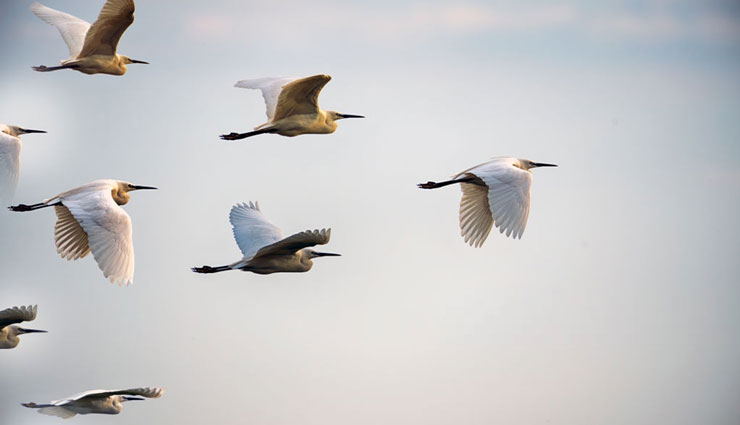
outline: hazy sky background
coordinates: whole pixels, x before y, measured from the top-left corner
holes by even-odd
[[[740,6],[734,1],[416,2],[284,1],[280,2],[137,0],[136,22],[123,36],[118,52],[152,64],[131,66],[124,77],[31,71],[31,65],[56,65],[68,52],[58,32],[29,12],[30,1],[0,0],[0,121],[50,132],[25,136],[16,202],[33,203],[94,179],[116,178],[161,188],[157,192],[136,192],[125,209],[132,216],[136,254],[135,285],[121,288],[107,282],[91,257],[69,263],[58,256],[53,241],[54,212],[46,210],[22,214],[0,212],[0,308],[38,303],[39,317],[28,326],[50,330],[48,334],[24,336],[17,349],[0,352],[0,424],[16,425],[60,423],[17,404],[24,401],[44,402],[93,388],[168,387],[163,399],[128,403],[119,417],[77,416],[79,424],[260,424],[264,425],[477,424],[737,424],[740,417],[740,267],[738,261],[740,228]],[[559,164],[560,168],[535,170],[529,224],[521,241],[493,233],[480,250],[464,245],[457,223],[459,188],[421,191],[414,184],[443,178],[494,156],[514,156]],[[258,200],[265,214],[287,233],[331,226],[333,239],[324,249],[344,256],[318,259],[310,273],[261,276],[236,272],[197,276],[190,266],[227,264],[240,258],[227,218],[233,203]],[[269,76],[306,76],[318,73],[334,76],[319,98],[322,107],[368,117],[340,122],[336,134],[290,138],[268,135],[228,144],[218,134],[246,130],[266,120],[260,92],[232,88],[236,80]],[[45,5],[94,21],[104,1],[46,0]]]

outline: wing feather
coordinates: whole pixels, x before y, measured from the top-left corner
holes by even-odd
[[[270,245],[265,246],[256,253],[255,257],[270,255],[281,255],[293,253],[301,249],[317,245],[323,245],[328,243],[330,239],[331,229],[309,230],[297,233]]]
[[[64,258],[68,260],[74,260],[85,257],[90,251],[87,235],[83,229],[71,213],[68,208],[62,205],[55,205],[55,210],[57,217],[57,221],[55,225],[55,243],[59,254]]]
[[[283,87],[280,93],[277,104],[273,121],[277,121],[292,115],[310,114],[319,112],[318,97],[322,89],[331,79],[330,75],[320,74],[293,81]]]
[[[278,100],[281,91],[284,85],[288,84],[296,80],[296,78],[288,77],[268,77],[264,78],[238,81],[235,85],[235,87],[251,89],[260,89],[266,106],[266,114],[269,122],[273,121]]]
[[[261,248],[283,239],[283,233],[278,227],[268,220],[261,211],[257,202],[251,202],[247,203],[241,203],[234,206],[230,211],[229,220],[233,227],[233,235],[244,257],[244,258],[253,257]]]
[[[92,24],[87,32],[79,57],[85,57],[97,54],[106,55],[112,55],[116,53],[117,45],[122,35],[129,26],[133,23],[135,7],[133,0],[108,0],[103,7],[96,21]]]
[[[461,183],[461,189],[463,193],[460,205],[459,217],[461,232],[465,242],[475,247],[480,247],[486,239],[493,225],[493,218],[489,209],[488,196],[488,188],[479,184],[467,183]]]
[[[131,220],[127,213],[113,201],[109,186],[93,192],[84,192],[61,198],[62,203],[69,211],[86,234],[89,248],[105,277],[120,285],[132,283],[134,271],[134,251],[132,237],[132,225]],[[80,248],[71,255],[82,252]]]
[[[45,6],[37,2],[31,5],[32,12],[43,21],[53,26],[59,31],[69,50],[70,58],[76,58],[82,49],[86,35],[90,27],[90,23],[71,15]]]
[[[18,138],[0,131],[0,200],[7,201],[11,200],[14,195],[18,180],[20,167],[20,162],[21,140]]]
[[[5,309],[0,312],[0,329],[12,324],[19,323],[26,321],[31,321],[35,319],[37,314],[37,305],[31,305],[27,306],[17,306]]]

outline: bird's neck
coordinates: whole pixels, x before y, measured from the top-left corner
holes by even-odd
[[[124,205],[128,203],[130,199],[130,195],[126,192],[117,188],[115,188],[111,190],[113,200],[119,205]]]

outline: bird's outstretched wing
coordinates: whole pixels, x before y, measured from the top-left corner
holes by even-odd
[[[257,202],[250,202],[237,204],[231,209],[229,217],[230,223],[232,224],[234,237],[242,253],[245,258],[252,257],[263,247],[275,243],[283,238],[283,234],[281,230],[266,218],[261,211]]]
[[[31,321],[35,319],[37,314],[37,305],[30,306],[11,307],[0,311],[0,329],[12,324],[19,323],[26,321]]]
[[[317,245],[323,245],[328,243],[330,238],[331,229],[322,229],[320,230],[309,230],[295,234],[277,242],[262,248],[256,253],[255,257],[259,257],[269,255],[281,255],[293,253],[301,249]]]
[[[114,201],[109,187],[104,187],[100,190],[84,192],[62,197],[62,203],[69,211],[85,232],[87,236],[89,248],[105,277],[120,285],[132,283],[134,272],[134,251],[132,237],[132,225],[131,220],[127,213],[119,206]],[[67,251],[69,255],[73,256],[85,250],[78,241],[76,245],[77,250]],[[78,234],[78,229],[72,231]]]
[[[102,389],[92,390],[80,393],[61,400],[52,401],[52,404],[59,406],[85,398],[104,398],[115,395],[121,395],[140,396],[148,398],[160,398],[165,391],[165,388],[155,387],[145,387],[143,388],[108,390]]]
[[[133,23],[135,6],[133,0],[108,0],[103,7],[97,19],[87,32],[82,49],[79,54],[79,57],[85,57],[97,54],[106,55],[111,55],[115,54],[119,40],[126,29]]]
[[[274,116],[279,97],[283,86],[291,82],[296,80],[296,78],[288,77],[266,77],[268,78],[263,78],[238,81],[235,85],[235,87],[251,89],[257,89],[261,90],[265,102],[268,121],[272,121]]]
[[[90,23],[71,15],[45,6],[37,2],[31,4],[31,9],[34,14],[45,22],[53,26],[59,31],[69,50],[70,58],[75,58],[81,52],[85,39],[86,35],[90,27]]]
[[[14,194],[18,179],[20,167],[20,157],[21,143],[19,138],[0,132],[0,200],[7,201],[11,200]]]
[[[488,187],[470,183],[461,183],[461,187],[463,195],[460,203],[459,218],[461,233],[465,242],[475,247],[480,247],[488,236],[493,225],[493,218],[489,207],[488,198]]]
[[[511,165],[511,158],[497,158],[491,161],[468,170],[458,175],[467,174],[475,176],[484,182],[488,187],[488,205],[495,226],[503,233],[514,238],[521,238],[526,226],[530,207],[530,192],[532,177],[530,172]]]
[[[292,81],[283,87],[280,93],[273,121],[277,121],[286,117],[294,115],[317,113],[319,109],[318,104],[318,97],[321,90],[332,78],[328,75],[321,74]]]
[[[59,254],[64,258],[68,260],[74,260],[85,257],[90,251],[87,234],[75,218],[71,213],[68,208],[63,205],[56,205],[54,206],[57,217],[57,221],[55,225],[55,243]]]
[[[76,416],[76,412],[67,409],[62,406],[47,406],[39,408],[38,413],[50,416],[54,416],[59,417],[63,419],[68,419]],[[23,406],[30,407],[35,407],[25,404]]]

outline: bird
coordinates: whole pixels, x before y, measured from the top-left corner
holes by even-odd
[[[37,313],[37,305],[30,306],[13,307],[0,311],[0,349],[11,349],[16,347],[20,341],[18,337],[20,335],[30,333],[44,333],[48,331],[43,330],[24,328],[14,325],[18,323],[35,320]]]
[[[292,137],[303,134],[326,134],[333,133],[337,127],[337,120],[347,118],[366,118],[361,115],[344,114],[337,112],[320,109],[318,105],[318,97],[321,90],[331,79],[330,75],[321,74],[303,78],[273,77],[237,81],[235,87],[261,90],[266,106],[267,122],[256,127],[254,131],[243,133],[232,133],[219,136],[224,140],[232,141],[267,133],[273,133],[288,137]]]
[[[134,266],[134,251],[132,237],[132,224],[129,215],[120,207],[129,201],[131,191],[158,188],[136,185],[123,181],[106,179],[94,181],[59,194],[40,203],[29,205],[22,204],[9,207],[10,211],[21,212],[30,211],[53,206],[57,216],[55,228],[55,242],[59,255],[68,260],[75,260],[84,257],[91,252],[103,274],[112,282],[127,285],[133,282]]]
[[[37,2],[31,5],[32,12],[38,17],[58,30],[68,47],[70,55],[68,59],[61,61],[61,66],[48,67],[43,65],[32,67],[35,71],[46,72],[67,69],[72,69],[89,75],[99,73],[122,76],[127,72],[127,64],[148,64],[148,62],[133,59],[116,53],[118,43],[125,30],[133,23],[135,6],[133,0],[107,0],[102,9],[97,19],[92,25],[84,20],[68,14],[45,6]]]
[[[42,414],[60,417],[66,419],[73,417],[78,414],[82,415],[91,414],[107,414],[111,415],[118,414],[122,411],[123,407],[122,403],[129,401],[140,401],[146,398],[160,398],[166,390],[163,388],[154,387],[152,388],[147,387],[145,388],[139,388],[120,390],[105,390],[101,389],[88,391],[46,404],[39,404],[32,402],[20,404],[25,407],[39,409],[38,412]]]
[[[213,273],[231,270],[239,270],[262,274],[269,274],[279,272],[308,272],[313,266],[312,258],[328,256],[340,256],[340,254],[313,251],[307,248],[317,245],[323,245],[329,243],[331,229],[311,230],[304,231],[285,238],[281,230],[266,218],[261,211],[257,202],[235,204],[231,209],[229,218],[233,228],[234,237],[243,255],[242,259],[229,265],[214,267],[209,266],[195,267],[190,270],[199,273]]]
[[[520,239],[525,229],[530,208],[530,190],[532,179],[530,169],[538,167],[556,167],[556,164],[539,163],[524,159],[509,157],[498,157],[454,175],[451,180],[436,183],[431,181],[416,185],[423,189],[435,189],[460,182],[462,193],[459,214],[459,223],[464,241],[474,247],[481,247],[494,225],[499,229],[500,233]]]
[[[40,130],[27,129],[12,125],[0,124],[0,200],[8,200],[13,197],[18,180],[20,168],[20,153],[22,146],[20,135],[32,133],[46,133],[46,131]]]

